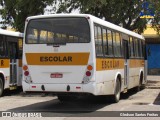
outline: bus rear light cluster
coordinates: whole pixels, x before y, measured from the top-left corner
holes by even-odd
[[[91,78],[91,77],[93,73],[93,66],[92,65],[88,65],[86,71],[85,75],[83,79],[82,83],[88,83]]]
[[[29,75],[28,66],[24,65],[23,68],[25,77],[26,76],[28,76]]]
[[[93,69],[94,68],[90,65],[88,65],[87,68],[86,75],[87,77],[91,76],[91,72]]]
[[[30,75],[29,70],[27,65],[24,65],[23,68],[24,74],[24,78],[25,82],[30,83],[32,82]]]

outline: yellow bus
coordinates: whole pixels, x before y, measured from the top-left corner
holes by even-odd
[[[13,90],[17,88],[17,87],[22,85],[22,46],[23,34],[18,32],[16,32],[0,29],[0,95],[1,97],[5,89],[8,89]]]
[[[145,64],[144,56],[145,50],[145,44],[144,37],[138,34],[108,22],[87,14],[56,14],[54,15],[44,15],[38,16],[28,17],[26,21],[24,42],[23,43],[23,77],[22,84],[24,92],[29,91],[49,92],[53,92],[57,94],[59,101],[67,100],[71,99],[73,95],[77,96],[81,94],[91,94],[96,96],[103,95],[103,96],[112,95],[113,99],[113,102],[118,102],[120,98],[120,92],[127,92],[127,90],[137,86],[140,86],[146,83],[145,70],[144,68]]]

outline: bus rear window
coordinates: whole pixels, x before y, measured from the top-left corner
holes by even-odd
[[[58,18],[49,18],[29,20],[31,21],[28,23],[26,37],[26,43],[29,44],[52,44],[75,43],[89,43],[90,41],[90,31],[89,24],[86,18],[67,18],[62,17]]]

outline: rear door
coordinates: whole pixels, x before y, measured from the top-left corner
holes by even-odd
[[[129,60],[128,61],[129,57],[129,54],[128,41],[123,39],[123,46],[124,60],[124,87],[127,88],[129,83],[128,84],[129,80],[129,62],[128,64]]]
[[[8,48],[9,52],[10,64],[10,84],[12,85],[16,85],[17,83],[17,68],[18,68],[17,64],[18,54],[18,43],[17,42],[9,41],[8,42]]]

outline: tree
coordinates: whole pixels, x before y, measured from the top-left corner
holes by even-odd
[[[123,27],[130,30],[135,31],[138,33],[142,33],[145,28],[146,28],[147,20],[145,19],[141,19],[140,17],[140,13],[142,9],[142,5],[143,1],[139,0],[63,0],[60,2],[60,6],[57,12],[64,12],[69,13],[74,10],[77,9],[79,9],[80,13],[84,13],[91,14],[105,20],[115,24]]]
[[[160,1],[158,0],[150,0],[151,4],[152,2],[152,7],[154,7],[154,18],[151,20],[152,26],[157,32],[158,35],[160,35]]]
[[[16,30],[22,32],[24,31],[25,21],[28,16],[30,16],[44,14],[44,9],[47,5],[51,5],[52,3],[58,1],[56,0],[0,0],[0,1],[2,8],[0,11],[0,13],[2,16],[2,22],[1,20],[2,28],[4,28],[5,29],[7,25],[13,26],[12,27]]]

